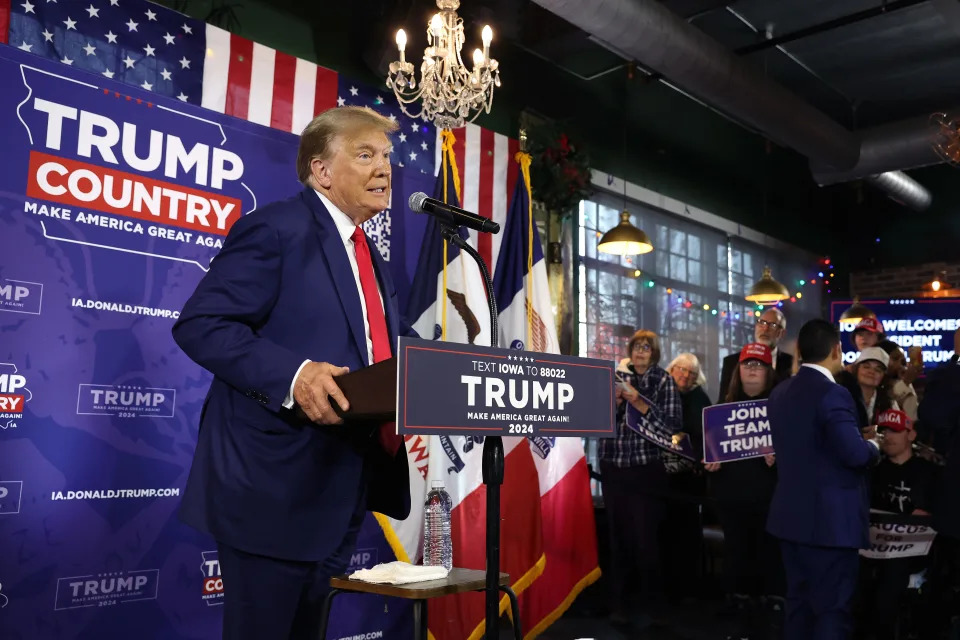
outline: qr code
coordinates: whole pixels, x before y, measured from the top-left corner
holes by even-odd
[[[378,250],[385,261],[390,262],[390,249],[391,217],[389,208],[362,225],[366,234],[376,245]]]

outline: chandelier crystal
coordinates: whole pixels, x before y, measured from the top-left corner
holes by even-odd
[[[400,59],[390,64],[385,84],[393,90],[402,110],[407,116],[432,122],[441,129],[454,129],[474,120],[482,112],[490,113],[494,88],[500,86],[498,62],[490,57],[489,49],[493,34],[489,24],[482,29],[483,49],[474,49],[472,70],[467,69],[462,60],[461,52],[464,42],[463,20],[455,13],[460,4],[459,0],[436,0],[439,12],[432,17],[426,31],[428,45],[424,51],[420,72],[421,79],[418,87],[413,64],[405,59],[406,34],[403,29],[397,30],[396,39]],[[413,112],[416,102],[420,102],[420,111]]]

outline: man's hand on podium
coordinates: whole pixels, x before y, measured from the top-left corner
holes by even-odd
[[[349,368],[335,366],[325,362],[309,362],[301,370],[294,385],[294,399],[297,404],[311,421],[325,425],[342,423],[343,421],[334,410],[328,400],[328,396],[336,402],[344,412],[349,409],[349,403],[335,381],[335,377],[349,372]]]

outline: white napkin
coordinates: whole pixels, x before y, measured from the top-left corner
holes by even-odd
[[[370,569],[361,569],[350,575],[350,579],[371,583],[384,584],[404,584],[442,579],[447,577],[449,570],[441,566],[426,566],[412,565],[406,562],[394,561],[394,562],[378,564]]]

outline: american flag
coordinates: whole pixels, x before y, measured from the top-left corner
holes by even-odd
[[[278,51],[145,0],[0,0],[0,38],[17,48],[124,83],[267,126],[299,134],[314,115],[337,104],[338,73]],[[8,21],[10,30],[1,27]]]
[[[433,174],[436,136],[434,125],[405,116],[392,93],[350,79],[308,61],[294,57],[145,0],[0,0],[0,13],[9,12],[9,45],[150,91],[264,125],[299,134],[315,114],[333,106],[366,105],[396,120],[401,127],[395,139],[397,164]]]
[[[394,161],[398,166],[419,169],[422,173],[435,174],[435,146],[437,142],[436,128],[431,124],[419,119],[414,120],[402,112],[394,95],[384,85],[383,90],[340,76],[337,106],[353,105],[367,106],[399,123],[400,128],[393,137],[394,147]]]

